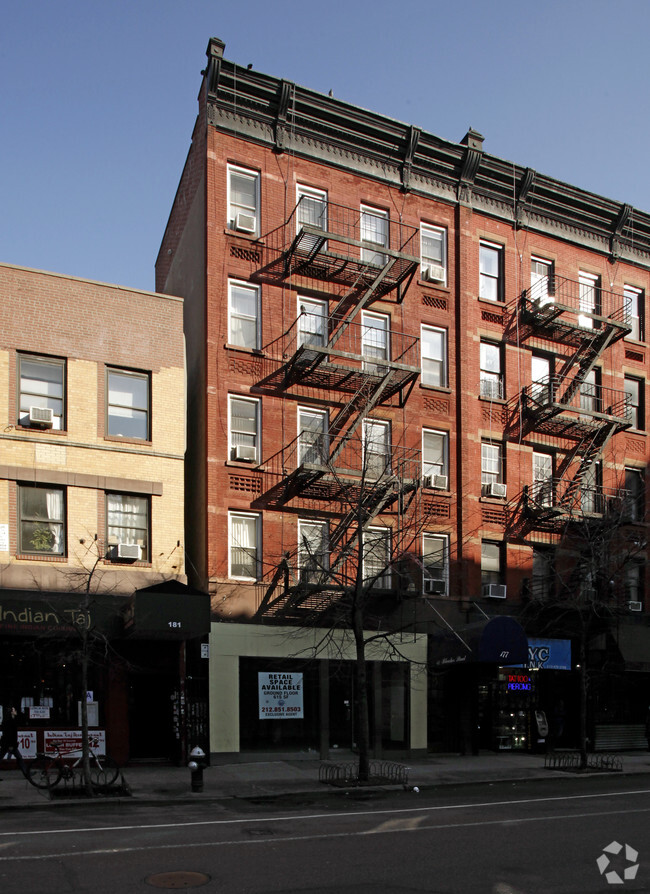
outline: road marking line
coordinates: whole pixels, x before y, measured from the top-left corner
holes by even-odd
[[[335,813],[282,815],[273,817],[255,817],[138,825],[100,826],[66,829],[61,828],[12,832],[0,832],[0,838],[60,834],[76,834],[115,831],[124,831],[205,826],[232,825],[280,822],[299,820],[322,820],[320,819],[388,815],[393,816],[409,813],[427,813],[443,811],[557,802],[638,795],[649,795],[650,790],[627,791],[613,792],[495,801],[406,808],[357,811],[350,811]]]

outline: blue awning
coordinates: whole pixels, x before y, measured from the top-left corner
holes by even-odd
[[[513,618],[506,616],[499,616],[459,628],[455,632],[447,631],[431,637],[429,645],[431,666],[438,668],[471,663],[492,663],[506,666],[516,664],[526,664],[528,657],[528,639],[521,625]]]

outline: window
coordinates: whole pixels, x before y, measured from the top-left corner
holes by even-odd
[[[632,340],[641,341],[645,341],[645,316],[644,312],[645,308],[644,293],[642,290],[625,284],[624,293],[625,309],[628,323],[631,327],[631,332],[626,338]]]
[[[484,441],[481,445],[481,476],[482,494],[486,496],[505,496],[505,488],[503,485],[503,464],[502,445],[494,442]]]
[[[425,533],[423,537],[422,550],[423,557],[422,561],[423,571],[423,591],[424,595],[434,594],[447,595],[449,591],[449,543],[447,535],[437,535]]]
[[[591,314],[600,314],[600,292],[599,277],[595,275],[580,271],[579,275],[579,307],[581,312],[578,317],[578,325],[584,328],[595,328],[598,327]]]
[[[388,422],[372,420],[363,420],[363,442],[365,474],[371,478],[380,478],[386,470],[390,470],[390,426]]]
[[[298,346],[309,345],[325,346],[327,342],[327,331],[328,327],[327,312],[327,302],[320,300],[298,297]]]
[[[531,279],[530,300],[542,306],[553,302],[555,291],[553,263],[539,258],[531,257]]]
[[[438,387],[446,387],[448,383],[447,376],[447,330],[421,325],[422,380],[422,384]]]
[[[625,502],[625,520],[633,522],[641,522],[645,520],[645,479],[643,470],[632,468],[625,468],[625,490],[627,494]]]
[[[596,368],[590,371],[585,377],[580,387],[580,409],[591,413],[600,412],[601,406],[601,395],[602,391],[600,386],[601,378],[600,369]]]
[[[390,552],[390,529],[370,527],[363,532],[363,585],[378,589],[388,589],[391,585]]]
[[[488,541],[484,540],[481,544],[481,582],[483,589],[484,595],[490,595],[485,592],[490,585],[498,585],[502,583],[502,544],[499,542]]]
[[[327,228],[328,218],[328,199],[325,191],[297,185],[296,233],[298,233],[305,226],[325,232]],[[306,252],[312,251],[316,247],[319,237],[312,233],[304,233],[299,241],[298,250]],[[322,247],[326,248],[326,244]]]
[[[138,496],[116,493],[106,493],[106,522],[108,553],[109,557],[116,560],[123,559],[133,559],[143,561],[150,561],[149,544],[149,498],[144,496]]]
[[[229,396],[229,437],[230,459],[251,462],[259,462],[259,432],[260,428],[259,417],[260,406],[258,400]]]
[[[299,545],[298,549],[300,582],[312,585],[322,584],[327,580],[329,567],[328,527],[326,522],[306,521],[298,521],[298,528]]]
[[[386,255],[377,249],[388,247],[388,229],[389,223],[388,212],[362,205],[360,213],[360,239],[368,247],[363,247],[361,251],[361,258],[365,263],[381,267],[386,263]]]
[[[64,429],[64,414],[65,361],[24,355],[19,355],[19,409],[18,424],[24,426],[35,424],[43,425],[58,430]]]
[[[549,549],[539,548],[533,548],[532,571],[532,598],[540,600],[546,600],[552,595],[553,591],[554,570],[553,551]]]
[[[433,487],[444,490],[448,490],[448,433],[423,429],[422,442],[423,470],[424,486]]]
[[[479,297],[491,301],[504,301],[503,278],[503,247],[489,242],[481,242],[479,249]]]
[[[533,478],[532,499],[539,505],[545,507],[549,507],[554,504],[553,483],[553,456],[549,454],[533,452]]]
[[[627,419],[635,429],[644,429],[644,384],[643,380],[632,377],[624,376],[624,388],[627,399]]]
[[[480,397],[494,399],[503,399],[505,394],[503,380],[501,347],[497,344],[482,340],[480,344]]]
[[[639,604],[643,604],[643,598],[644,594],[643,587],[643,563],[638,560],[632,560],[627,563],[624,574],[624,587],[625,601],[628,603],[634,603],[634,609],[639,611]]]
[[[362,354],[364,358],[364,371],[374,375],[386,375],[387,367],[383,364],[377,363],[376,360],[389,360],[389,316],[362,311]]]
[[[230,512],[229,517],[229,577],[256,580],[260,577],[259,528],[259,516],[255,514],[240,513]]]
[[[447,235],[445,229],[421,223],[420,235],[421,255],[421,274],[424,279],[446,285],[447,271]]]
[[[252,171],[228,165],[228,227],[235,230],[253,235],[259,235],[259,200],[260,178],[257,172]]]
[[[552,363],[549,357],[537,355],[533,355],[531,362],[531,377],[532,385],[531,392],[532,398],[544,407],[553,401],[553,396]]]
[[[107,369],[108,408],[107,435],[142,440],[150,440],[150,422],[149,418],[150,396],[149,376],[146,374],[114,369]]]
[[[322,465],[327,462],[329,454],[328,423],[327,413],[306,408],[298,408],[299,445],[299,465],[304,463]]]
[[[229,341],[232,345],[254,349],[259,348],[259,288],[241,282],[229,281]]]
[[[18,549],[20,554],[31,554],[61,556],[66,555],[65,512],[64,489],[38,486],[19,485],[19,538]]]
[[[580,507],[583,512],[589,514],[598,513],[602,513],[604,510],[602,487],[602,466],[600,462],[594,462],[587,469],[582,478],[580,486]]]

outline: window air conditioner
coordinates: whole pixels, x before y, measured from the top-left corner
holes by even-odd
[[[445,282],[445,268],[440,265],[431,264],[422,266],[422,279],[433,282]]]
[[[640,612],[643,610],[643,606],[642,602],[638,601],[628,601],[627,606],[629,611]]]
[[[430,475],[431,481],[430,486],[435,489],[446,490],[448,489],[448,476],[444,475]]]
[[[256,459],[256,447],[251,445],[237,445],[232,448],[232,458],[235,460],[250,462],[254,462]]]
[[[492,482],[484,486],[486,496],[501,498],[505,498],[507,493],[507,489],[506,484],[497,482]]]
[[[237,213],[235,220],[235,228],[237,231],[249,233],[255,233],[256,229],[256,218],[254,215],[243,213]]]
[[[131,543],[119,543],[117,546],[117,557],[123,559],[136,560],[140,559],[140,545]]]
[[[506,585],[498,584],[485,584],[482,589],[484,598],[506,599]]]
[[[47,407],[41,407],[31,406],[29,409],[29,422],[33,425],[37,425],[50,428],[53,424],[54,415],[52,409]]]
[[[446,591],[447,587],[445,579],[429,578],[425,578],[423,582],[423,592],[426,594],[437,594],[446,595]]]

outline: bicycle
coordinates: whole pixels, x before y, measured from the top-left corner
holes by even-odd
[[[81,749],[77,748],[62,751],[60,747],[66,743],[58,741],[52,741],[49,746],[54,749],[54,754],[39,754],[28,766],[26,776],[35,787],[42,789],[54,787],[59,783],[61,779],[70,780],[74,778],[75,770],[82,766],[83,756]],[[119,764],[108,755],[99,755],[89,748],[90,768],[90,775],[93,786],[100,787],[110,786],[117,778],[119,771]],[[80,755],[71,764],[69,761],[70,757],[76,754]]]

